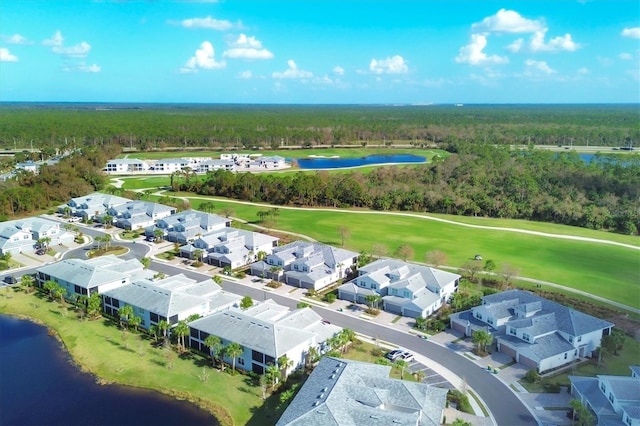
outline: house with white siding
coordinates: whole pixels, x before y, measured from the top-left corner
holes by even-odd
[[[232,228],[226,228],[201,236],[191,243],[180,247],[180,256],[192,259],[196,258],[197,253],[202,261],[216,266],[223,267],[227,266],[234,269],[255,261],[257,254],[263,252],[270,255],[272,251],[277,246],[279,238],[260,233]]]
[[[283,282],[290,285],[308,289],[319,290],[333,283],[349,274],[357,266],[358,253],[351,251],[319,243],[296,241],[283,246],[275,247],[272,252],[264,260],[253,263],[250,267],[251,274]]]
[[[204,316],[223,310],[239,306],[241,296],[223,291],[220,286],[211,280],[197,281],[181,274],[160,279],[144,278],[135,280],[130,284],[103,292],[103,309],[106,314],[118,318],[119,309],[127,305],[131,306],[135,315],[142,319],[140,326],[147,330],[152,326],[163,320],[168,322],[172,326],[194,314]]]
[[[640,426],[640,366],[631,366],[632,376],[598,375],[594,377],[568,376],[571,383],[571,394],[585,406],[595,415],[598,425],[615,425]]]
[[[233,160],[212,159],[199,163],[197,167],[197,173],[203,173],[212,172],[218,170],[223,170],[232,172],[236,171],[236,164]]]
[[[330,357],[326,356],[322,358],[299,390],[278,421],[275,426],[315,426],[338,425],[397,426],[421,426],[442,424],[448,390],[422,383],[389,378],[392,366],[367,363]]]
[[[130,199],[113,195],[96,192],[82,197],[77,197],[72,199],[64,205],[59,206],[57,210],[59,214],[69,215],[80,218],[85,221],[90,221],[100,218],[105,215],[108,209],[125,204],[131,201]]]
[[[144,201],[130,201],[126,203],[115,206],[109,208],[106,213],[113,217],[113,221],[116,226],[128,230],[133,230],[142,229],[154,225],[156,221],[164,218],[176,213],[177,208],[161,204]]]
[[[158,220],[155,224],[145,228],[145,235],[148,237],[154,237],[157,229],[162,233],[162,238],[168,241],[180,243],[184,245],[195,240],[201,236],[223,229],[231,225],[231,219],[226,218],[213,214],[206,213],[194,210],[186,210]]]
[[[451,327],[470,337],[476,329],[486,331],[494,336],[497,350],[513,357],[518,362],[541,373],[566,365],[585,357],[590,357],[601,344],[602,337],[610,334],[614,324],[522,290],[511,290],[482,297],[482,304],[466,311],[450,315]]]
[[[321,353],[327,350],[325,342],[341,331],[341,328],[323,321],[321,317],[311,309],[307,308],[293,310],[277,304],[270,299],[244,310],[226,310],[215,313],[189,323],[190,331],[189,346],[193,349],[209,354],[209,350],[204,343],[209,334],[219,337],[224,347],[233,342],[242,346],[242,354],[235,359],[236,368],[262,375],[269,365],[276,365],[283,355],[293,363],[288,367],[282,366],[286,374],[305,365],[310,349],[315,347]],[[232,363],[232,359],[225,355],[225,362]]]
[[[104,171],[110,174],[119,174],[136,173],[147,172],[150,167],[149,163],[143,160],[130,158],[126,158],[124,159],[117,159],[109,160],[106,165]]]
[[[50,238],[50,245],[66,244],[73,242],[74,234],[63,229],[59,222],[37,217],[31,218],[21,219],[10,221],[0,223],[0,254],[5,254],[10,253],[13,255],[21,253],[33,253],[36,249],[39,238]]]
[[[358,271],[358,277],[338,288],[338,298],[356,303],[367,303],[367,296],[378,296],[382,302],[382,307],[385,311],[414,318],[421,317],[425,318],[431,315],[447,302],[457,290],[461,276],[456,274],[425,266],[409,263],[394,259],[380,259],[362,267]]]
[[[144,270],[142,264],[136,259],[124,260],[112,255],[108,255],[90,259],[66,259],[38,268],[36,277],[38,286],[43,288],[45,281],[54,281],[66,289],[65,299],[73,300],[79,296],[89,296],[95,293],[101,294],[105,292],[131,283],[132,278],[148,276],[152,272]]]

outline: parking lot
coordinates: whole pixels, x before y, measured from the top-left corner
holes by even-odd
[[[419,371],[423,371],[423,378],[422,382],[434,386],[447,389],[453,389],[456,387],[437,372],[424,363],[417,360],[412,352],[402,349],[396,349],[388,352],[385,356],[389,361],[394,362],[398,360],[403,360],[408,363],[407,371],[414,375]]]

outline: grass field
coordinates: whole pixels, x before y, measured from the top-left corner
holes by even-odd
[[[305,158],[311,155],[334,156],[336,155],[345,158],[355,158],[378,154],[406,154],[423,155],[430,158],[435,154],[444,157],[450,155],[445,151],[436,149],[402,148],[369,148],[358,147],[354,148],[325,148],[321,149],[313,148],[308,149],[276,150],[265,150],[255,151],[247,150],[237,151],[237,153],[258,154],[266,156],[278,155],[287,158]],[[129,158],[148,159],[157,159],[195,156],[200,157],[219,157],[221,153],[228,153],[228,151],[174,151],[170,152],[144,152],[124,154],[118,157],[124,159],[125,155]]]
[[[33,318],[46,324],[58,334],[76,362],[89,372],[107,381],[155,390],[196,403],[217,416],[224,425],[244,425],[250,422],[255,412],[263,405],[260,388],[249,383],[249,377],[238,374],[234,376],[212,369],[210,359],[194,355],[181,358],[173,351],[153,347],[148,340],[139,338],[135,333],[127,333],[125,341],[122,331],[108,320],[82,321],[75,318],[75,312],[69,311],[58,303],[49,302],[35,293],[30,295],[4,287],[0,292],[0,313]],[[254,418],[253,424],[273,424],[269,421],[256,423]],[[168,369],[170,362],[174,366]]]
[[[407,243],[414,249],[414,261],[424,261],[426,252],[433,250],[443,251],[448,257],[447,265],[460,266],[478,254],[495,261],[499,269],[504,263],[519,268],[519,275],[551,282],[586,291],[636,308],[640,307],[640,252],[633,249],[589,242],[564,240],[497,230],[478,229],[411,217],[383,215],[372,212],[351,213],[340,210],[321,211],[280,208],[280,213],[275,228],[305,234],[324,243],[340,246],[341,240],[338,230],[339,226],[346,226],[350,231],[350,236],[345,242],[345,249],[371,252],[375,244],[384,244],[389,252],[393,252],[400,244]],[[267,207],[241,204],[215,199],[216,210],[230,207],[235,211],[234,216],[250,221],[258,221],[257,212]],[[590,237],[608,239],[609,233],[592,231]],[[636,243],[637,239],[630,237],[621,239],[630,244]],[[197,208],[200,200],[192,199],[192,207]],[[552,225],[551,232],[557,229],[561,225]],[[174,194],[180,196],[192,196],[189,194]],[[542,225],[537,230],[546,230]]]

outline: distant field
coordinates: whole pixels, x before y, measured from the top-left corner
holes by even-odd
[[[276,228],[304,234],[325,243],[340,246],[338,227],[343,225],[349,228],[351,235],[345,242],[345,247],[357,251],[371,251],[374,244],[384,244],[391,253],[402,243],[408,243],[416,253],[413,260],[424,261],[425,253],[431,250],[441,250],[448,255],[447,265],[460,266],[479,253],[485,259],[493,259],[499,267],[507,263],[519,269],[520,275],[556,283],[589,292],[634,307],[640,307],[640,251],[597,243],[564,240],[510,232],[469,228],[456,225],[415,218],[382,215],[371,212],[355,214],[338,210],[332,211],[294,210],[281,207]],[[235,210],[234,216],[251,221],[258,221],[257,212],[268,207],[246,205],[216,199],[215,206],[219,210],[228,206]],[[545,229],[545,224],[532,224],[536,229],[545,232],[557,233],[561,225],[551,225]],[[584,230],[592,238],[612,239],[613,234]],[[520,221],[503,222],[510,227],[518,227]],[[624,242],[631,244],[638,242],[629,236]],[[574,228],[566,227],[565,234],[571,234]],[[192,205],[197,208],[199,201],[193,198]],[[176,194],[184,197],[192,194]],[[449,216],[453,221],[460,218]]]
[[[369,155],[384,154],[392,155],[395,154],[407,154],[422,155],[431,158],[436,154],[442,157],[451,155],[445,151],[436,149],[419,149],[407,148],[403,149],[393,148],[375,148],[346,148],[306,149],[278,150],[267,150],[253,151],[247,150],[237,151],[237,153],[260,154],[264,156],[268,156],[277,155],[288,158],[305,158],[313,155],[330,157],[336,155],[345,158],[353,158],[364,157]],[[157,159],[183,157],[219,157],[221,153],[230,153],[227,151],[174,151],[170,152],[141,152],[119,155],[122,159],[126,155],[130,158],[145,159]]]

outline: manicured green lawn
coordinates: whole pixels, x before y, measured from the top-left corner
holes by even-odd
[[[150,342],[131,332],[125,334],[109,320],[83,321],[78,320],[75,313],[55,302],[50,302],[34,293],[29,295],[4,287],[0,292],[0,314],[21,315],[41,321],[54,329],[61,338],[76,362],[105,381],[158,390],[164,393],[194,402],[216,415],[224,425],[246,425],[262,403],[260,388],[252,385],[246,376],[238,374],[234,376],[212,369],[210,359],[195,355],[189,355],[183,358],[178,357],[175,351],[153,347]]]
[[[565,240],[511,232],[471,228],[412,217],[383,215],[372,212],[351,213],[343,210],[320,211],[279,208],[280,213],[274,228],[305,234],[324,243],[340,246],[341,240],[338,230],[339,226],[347,226],[352,234],[345,242],[345,249],[371,252],[374,244],[383,244],[391,254],[402,243],[408,244],[414,249],[414,261],[424,261],[426,252],[433,250],[442,251],[448,255],[447,265],[460,266],[478,254],[495,261],[499,269],[506,263],[521,270],[519,275],[552,282],[592,293],[634,307],[640,307],[640,252],[633,249],[589,242]],[[258,222],[257,212],[270,208],[266,206],[256,206],[215,199],[216,209],[233,208],[235,217]],[[605,240],[611,234],[600,232],[597,237]],[[192,205],[196,209],[200,200],[193,198]],[[180,196],[193,196],[190,194],[173,194]],[[552,225],[552,232],[558,225]]]
[[[435,153],[443,157],[450,155],[446,151],[435,149],[385,148],[360,148],[342,148],[308,149],[284,150],[239,151],[236,153],[260,154],[263,156],[268,156],[277,155],[288,158],[306,158],[311,155],[324,156],[328,157],[336,155],[345,158],[355,158],[378,154],[406,154],[423,155],[431,158]],[[225,153],[225,151],[179,151],[177,152],[144,152],[127,154],[128,158],[149,159],[157,159],[196,156],[201,157],[219,157],[221,153]],[[124,154],[119,157],[124,158]]]

